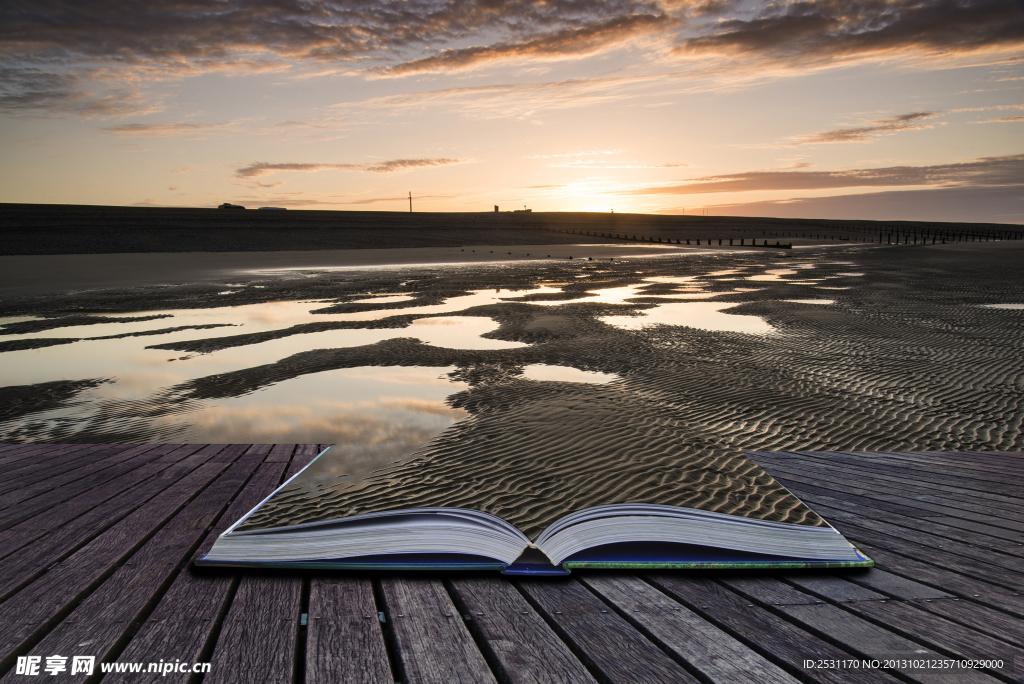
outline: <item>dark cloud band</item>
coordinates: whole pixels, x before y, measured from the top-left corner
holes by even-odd
[[[830,171],[763,171],[694,178],[686,183],[628,191],[620,194],[637,195],[667,194],[672,195],[686,195],[727,192],[834,189],[860,187],[935,186],[1024,186],[1024,154],[979,159],[969,162],[927,166],[906,166]]]
[[[240,178],[253,178],[280,171],[299,171],[312,172],[326,170],[360,171],[375,173],[391,173],[418,168],[440,166],[460,163],[465,160],[450,158],[422,158],[420,159],[398,159],[379,162],[334,164],[328,163],[277,163],[257,162],[236,170],[235,175]]]

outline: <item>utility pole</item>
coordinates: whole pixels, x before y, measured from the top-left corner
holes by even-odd
[[[412,202],[411,191],[409,191],[409,210],[411,214],[412,212]]]

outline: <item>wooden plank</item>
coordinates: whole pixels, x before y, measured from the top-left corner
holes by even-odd
[[[1024,598],[1020,594],[1004,587],[981,580],[971,574],[961,574],[955,566],[935,565],[916,558],[910,558],[888,550],[861,542],[857,544],[875,560],[877,567],[945,590],[956,595],[1014,614],[1019,618],[1024,618]],[[927,560],[933,560],[926,556],[922,556]],[[941,564],[941,558],[936,561]]]
[[[869,493],[864,490],[844,486],[840,487],[828,486],[824,484],[811,484],[806,480],[792,480],[788,474],[772,466],[771,473],[778,482],[793,491],[798,489],[802,492],[819,496],[829,497],[853,505],[865,505],[883,510],[891,514],[906,517],[931,517],[943,514],[902,498],[899,502],[895,502],[874,491]],[[947,508],[945,512],[957,510]]]
[[[396,642],[403,684],[432,684],[436,682],[457,683],[497,682],[440,580],[426,577],[388,576],[381,579],[381,588],[385,603],[385,613]]]
[[[880,472],[893,472],[898,469],[906,474],[921,471],[940,476],[947,476],[950,472],[974,481],[1005,482],[1005,477],[1024,474],[1020,463],[996,456],[981,462],[975,454],[955,456],[951,454],[940,452],[858,452],[837,451],[819,457],[866,468],[874,469]]]
[[[211,466],[229,466],[209,486],[194,490],[198,495],[177,513],[61,621],[30,652],[44,656],[56,653],[63,655],[96,655],[98,660],[109,661],[115,660],[120,649],[118,644],[135,623],[144,618],[149,606],[191,555],[194,548],[255,469],[261,459],[262,455],[221,464],[210,462]],[[225,449],[222,453],[234,453],[236,458],[241,448]],[[176,653],[167,653],[166,658],[181,657]]]
[[[850,613],[837,606],[827,603],[819,603],[812,605],[790,601],[778,605],[762,598],[761,584],[742,578],[723,578],[723,583],[762,605],[773,605],[775,610],[808,629],[820,634],[852,651],[860,657],[871,659],[889,657],[916,659],[945,658],[942,654]],[[930,671],[924,675],[912,668],[903,667],[894,670],[912,681],[940,682],[954,684],[965,682],[980,682],[993,683],[998,680],[977,671],[939,672]]]
[[[5,530],[30,520],[39,514],[52,511],[57,507],[77,508],[86,502],[99,503],[131,486],[139,477],[135,471],[153,464],[142,454],[103,471],[84,478],[74,486],[51,491],[40,495],[15,507],[0,511],[0,530]]]
[[[374,599],[372,582],[365,578],[321,574],[311,577],[306,646],[306,665],[305,684],[334,684],[340,682],[355,684],[375,684],[394,680]]]
[[[37,467],[45,467],[51,456],[60,457],[102,448],[108,445],[86,444],[49,444],[45,445],[20,445],[16,451],[8,452],[0,456],[0,466],[8,468],[12,473],[15,469]],[[120,445],[127,448],[133,445]]]
[[[300,622],[301,581],[294,577],[248,572],[243,575],[226,617],[211,659],[211,671],[204,679],[205,684],[256,682],[263,684],[292,684],[295,670],[296,641]]]
[[[910,518],[892,515],[888,512],[870,506],[853,504],[834,498],[810,493],[801,488],[793,488],[792,491],[805,501],[817,507],[827,506],[862,518],[894,523],[903,527],[930,533],[948,539],[961,541],[969,544],[993,549],[1012,555],[1024,556],[1024,542],[1018,541],[1024,539],[1021,533],[990,526],[977,525],[984,529],[968,530],[958,527],[947,525],[942,517]]]
[[[911,603],[899,601],[880,602],[856,602],[843,606],[849,611],[867,618],[930,648],[957,658],[970,659],[1003,659],[1008,666],[1004,671],[988,670],[992,675],[1008,674],[1014,663],[1024,662],[1024,650],[1005,641],[994,638],[935,614],[923,610]]]
[[[992,483],[1005,484],[1007,475],[1024,475],[1019,465],[1011,464],[1008,468],[996,463],[980,464],[969,458],[958,459],[943,456],[938,453],[920,452],[854,452],[838,451],[816,456],[832,463],[842,463],[884,474],[897,473],[914,477],[920,473],[943,479],[953,477],[970,481],[969,486],[978,486],[982,483]],[[1012,490],[1006,490],[1009,495],[1013,495]]]
[[[863,684],[892,683],[899,681],[883,671],[821,669],[804,668],[804,660],[818,661],[850,660],[856,658],[853,654],[821,639],[815,635],[755,604],[705,576],[675,573],[656,573],[647,576],[649,581],[711,623],[715,624],[791,673],[810,681],[828,684]]]
[[[955,517],[945,516],[934,516],[928,518],[928,522],[938,525],[943,525],[947,527],[954,527],[971,533],[980,534],[1001,539],[1012,542],[1019,546],[1024,545],[1024,532],[1006,529],[999,526],[977,522],[962,520]],[[1024,505],[1021,510],[1024,511]]]
[[[882,593],[891,598],[908,599],[928,599],[951,598],[954,596],[943,590],[930,587],[910,579],[893,574],[880,569],[873,569],[872,571],[854,574],[851,578],[853,581]]]
[[[289,463],[285,478],[289,479],[306,467],[318,454],[317,445],[311,444],[297,444],[292,458]]]
[[[875,519],[817,503],[814,510],[834,524],[838,521],[873,530],[928,546],[939,548],[1000,567],[1012,570],[1018,570],[1024,557],[1024,548],[1005,545],[1001,549],[992,544],[981,542],[976,545],[949,536],[936,534],[935,532],[921,530],[913,519],[899,519],[899,524]]]
[[[912,469],[928,468],[929,470],[944,469],[956,472],[972,479],[1005,482],[1005,478],[999,478],[1006,475],[1024,475],[1024,465],[1019,460],[1002,458],[998,455],[985,452],[896,452],[838,452],[846,456],[850,456],[855,461],[867,464],[896,465]]]
[[[293,574],[286,575],[248,571],[242,573],[211,659],[212,672],[203,682],[234,682],[238,681],[291,682],[297,677],[299,665],[296,661],[296,645],[298,640],[302,604],[302,580]],[[267,465],[280,463],[286,469],[296,445],[274,445],[263,461]],[[263,493],[264,497],[286,478],[282,477],[276,486]]]
[[[697,679],[667,655],[580,583],[574,580],[532,580],[520,580],[521,588],[559,635],[590,670],[609,682],[683,682],[696,683]]]
[[[595,683],[593,677],[509,581],[502,577],[455,577],[449,581],[449,586],[462,613],[473,617],[467,624],[488,657],[502,684],[550,684]]]
[[[967,626],[972,629],[1009,642],[1018,645],[1024,644],[1024,621],[1019,618],[971,601],[958,599],[949,600],[916,600],[909,602],[919,608],[940,615],[959,624]],[[1024,660],[1018,659],[1018,664],[1024,663]]]
[[[90,475],[97,475],[102,472],[130,461],[144,464],[168,453],[174,449],[174,445],[146,445],[124,451],[120,451],[80,465],[76,462],[73,467],[65,466],[59,469],[34,474],[29,478],[25,478],[21,486],[0,495],[0,509],[19,504],[24,507],[24,502],[42,494],[56,490],[71,491],[93,487],[84,479]]]
[[[25,459],[32,458],[49,451],[56,451],[59,453],[66,453],[73,450],[94,447],[98,445],[82,444],[30,444],[7,444],[5,449],[0,455],[0,465],[9,465],[14,464]]]
[[[861,466],[822,462],[800,461],[795,464],[790,460],[785,467],[792,469],[798,468],[808,472],[824,470],[833,477],[843,477],[856,484],[890,487],[907,487],[914,491],[924,490],[930,492],[941,491],[946,495],[955,494],[965,501],[979,500],[991,506],[1001,508],[1009,512],[1020,505],[1020,498],[1013,496],[1012,488],[999,488],[988,482],[983,483],[964,478],[933,476],[923,472],[910,474],[882,472]],[[775,464],[782,466],[781,460],[776,460]],[[770,460],[761,458],[768,464]],[[1000,494],[1001,489],[1007,490]]]
[[[46,479],[48,475],[66,472],[72,468],[86,466],[112,455],[130,452],[139,453],[139,446],[123,445],[105,445],[99,444],[65,453],[43,461],[33,461],[26,463],[17,463],[5,470],[5,480],[0,486],[0,493],[6,493],[35,482]],[[143,445],[143,450],[150,449],[156,445]]]
[[[290,462],[296,446],[295,444],[275,444],[272,448],[266,459],[267,462],[281,462],[288,463]]]
[[[933,482],[923,477],[899,477],[848,465],[837,464],[815,459],[800,460],[780,458],[762,455],[757,456],[756,462],[771,469],[777,468],[785,471],[828,480],[844,482],[869,489],[879,488],[884,491],[911,492],[934,495],[938,493],[951,500],[974,505],[981,504],[1008,512],[1020,504],[1015,497],[1008,497],[963,486],[972,482],[966,479],[957,480],[955,484]]]
[[[987,500],[980,500],[976,492],[954,487],[938,487],[912,482],[895,483],[888,479],[859,477],[831,469],[827,465],[813,466],[802,463],[765,460],[761,465],[774,477],[787,481],[796,482],[859,494],[871,498],[873,492],[897,497],[895,501],[905,501],[907,505],[914,505],[919,501],[930,501],[965,510],[1013,520],[1018,520],[1019,505]]]
[[[118,658],[121,662],[156,662],[172,653],[184,661],[199,662],[207,659],[239,577],[239,572],[218,568],[194,568],[191,561],[207,552],[219,535],[259,502],[278,485],[284,470],[284,463],[262,463],[191,557],[189,562],[179,573],[152,613],[139,625],[139,630]],[[257,461],[262,460],[270,450],[270,445],[253,445],[245,456],[254,455]],[[103,681],[116,682],[132,682],[137,678],[133,674],[109,675]],[[170,682],[186,682],[191,675],[170,675],[165,678]]]
[[[36,640],[46,633],[67,608],[86,596],[153,533],[221,472],[228,464],[208,462],[123,519],[4,603],[4,613],[14,618],[0,623],[0,668],[9,667],[14,658],[27,644]]]
[[[795,469],[783,469],[773,465],[768,465],[773,477],[791,487],[841,498],[851,498],[855,496],[861,499],[891,502],[897,505],[903,504],[942,515],[953,516],[1019,531],[1024,530],[1024,524],[1019,519],[1006,517],[1011,514],[1002,509],[979,504],[977,500],[963,501],[948,497],[935,495],[936,490],[913,491],[908,488],[890,489],[880,485],[872,485],[871,490],[855,486],[844,480],[820,476],[805,476]]]
[[[1000,567],[966,556],[949,552],[931,545],[911,541],[847,523],[843,523],[839,528],[842,534],[857,546],[868,545],[899,553],[903,555],[912,554],[917,558],[925,558],[929,563],[938,564],[962,573],[970,573],[976,577],[1011,590],[1024,589],[1024,577],[1020,572]]]
[[[47,567],[66,558],[112,525],[127,516],[209,459],[201,457],[185,459],[142,481],[136,486],[94,507],[63,525],[50,530],[41,530],[42,535],[19,549],[13,549],[13,542],[8,548],[9,552],[0,562],[0,600],[4,599],[45,571]]]
[[[619,574],[592,575],[580,580],[613,605],[635,625],[702,675],[705,680],[754,684],[795,684],[798,680],[759,654],[637,577]]]
[[[895,523],[903,527],[921,531],[979,546],[984,546],[1009,554],[1024,557],[1024,533],[991,525],[973,524],[954,526],[946,524],[946,518],[939,516],[920,518],[899,517],[869,505],[849,503],[839,499],[811,492],[807,488],[782,477],[780,481],[798,497],[817,508],[829,507],[863,518]]]
[[[806,572],[808,573],[795,572],[778,574],[779,578],[807,593],[838,603],[853,601],[878,600],[889,598],[887,596],[847,580],[854,576],[859,577],[879,572],[873,568],[865,572],[836,574],[830,573]]]
[[[165,469],[167,465],[156,463],[148,463],[99,487],[83,491],[78,495],[11,527],[0,532],[0,554],[5,556],[50,531],[90,511],[110,498],[132,489],[139,481],[154,475]],[[205,450],[199,445],[184,445],[178,453],[188,454],[185,458],[197,463],[204,463],[212,457],[211,450]]]
[[[893,513],[914,517],[945,517],[944,523],[970,529],[971,525],[978,523],[990,527],[995,527],[1024,533],[1024,521],[1014,520],[998,517],[1003,513],[975,505],[961,503],[960,506],[971,506],[974,510],[968,510],[963,507],[958,508],[925,500],[938,498],[919,495],[909,496],[905,491],[903,495],[888,494],[877,491],[870,491],[830,482],[819,485],[808,484],[806,480],[801,481],[791,480],[789,476],[779,473],[778,482],[787,482],[792,489],[819,495],[828,496],[848,503],[868,505]]]
[[[974,520],[1013,529],[1015,525],[1006,523],[1020,523],[1016,511],[1020,507],[1009,504],[980,500],[969,495],[952,493],[942,487],[922,488],[901,487],[884,481],[873,482],[860,479],[844,479],[841,474],[818,474],[808,475],[806,469],[791,468],[787,471],[770,466],[773,475],[782,481],[796,483],[802,487],[808,485],[826,488],[839,492],[852,492],[856,489],[868,499],[891,500],[901,502],[906,505],[922,508],[918,503],[934,502],[948,507],[944,514],[970,519],[970,513],[974,513]],[[872,493],[867,494],[865,488],[870,488]],[[986,516],[979,519],[978,515]]]

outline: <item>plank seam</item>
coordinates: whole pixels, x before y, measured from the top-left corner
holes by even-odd
[[[193,556],[204,541],[206,534],[202,532],[190,547],[182,554],[172,570],[140,609],[136,615],[134,620],[120,637],[113,642],[106,653],[101,659],[105,662],[111,662],[116,661],[163,598],[174,581],[190,562]],[[232,461],[226,461],[226,466],[217,477],[212,478],[208,486],[213,486],[244,455],[244,451],[236,455]],[[218,520],[244,485],[252,476],[252,472],[243,483],[213,517],[214,521]],[[184,506],[168,519],[168,524],[183,510]],[[226,448],[213,455],[213,458],[227,450]],[[190,499],[189,504],[199,496]],[[254,465],[253,473],[257,470]]]
[[[212,662],[213,654],[225,621],[241,581],[241,574],[235,574],[232,579],[223,603],[217,615],[216,620],[205,641],[196,662]],[[205,678],[205,673],[193,673],[187,684],[200,684]]]
[[[397,641],[397,637],[391,627],[391,614],[384,596],[383,588],[380,575],[372,578],[373,595],[375,607],[379,615],[384,615],[384,620],[380,627],[384,641],[386,653],[394,682],[401,682],[405,681],[404,667]]]
[[[760,599],[739,589],[734,589],[724,585],[719,580],[715,579],[713,581],[721,586],[726,590],[740,595],[779,618],[815,636],[821,640],[843,651],[865,658],[872,658],[875,654],[867,654],[858,650],[854,645],[846,644],[840,641],[810,625],[796,621],[774,604]],[[881,669],[886,673],[908,683],[917,684],[917,682],[908,676],[898,671],[889,669]],[[829,605],[835,605],[828,601]]]
[[[647,575],[637,575],[637,577],[671,599],[688,608],[710,624],[716,627],[735,639],[745,646],[801,681],[809,684],[813,684],[818,681],[809,676],[806,669],[799,668],[785,660],[777,657],[772,651],[764,648],[741,633],[734,630],[726,624],[716,619],[698,605],[660,586],[655,580],[651,580]],[[799,625],[789,622],[798,629],[804,629]]]
[[[522,587],[518,581],[512,581],[512,585],[523,597],[546,623],[599,684],[614,684],[601,670],[585,651],[577,647],[555,620]],[[602,603],[607,603],[599,597]]]
[[[218,477],[213,477],[210,481],[172,511],[157,525],[144,535],[102,573],[85,587],[72,599],[53,615],[44,621],[13,650],[0,660],[0,676],[4,675],[13,666],[16,656],[26,654],[46,637],[52,628],[61,622],[106,581],[132,556],[170,522],[189,504],[212,484]]]
[[[508,673],[501,664],[478,624],[475,620],[464,620],[467,629],[495,678],[499,684],[507,684],[511,681]],[[450,579],[442,578],[441,582],[460,616],[470,615],[470,611],[462,600],[457,591],[453,590]]]

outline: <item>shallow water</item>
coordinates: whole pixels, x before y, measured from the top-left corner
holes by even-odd
[[[775,332],[775,328],[758,316],[723,313],[723,309],[734,307],[736,303],[708,302],[676,302],[667,303],[650,310],[642,312],[640,316],[608,316],[599,318],[604,322],[615,327],[630,330],[637,330],[654,325],[674,325],[691,327],[714,331],[747,333],[748,334],[765,334]]]
[[[310,374],[284,381],[248,395],[226,399],[195,413],[162,417],[158,424],[178,427],[182,441],[221,443],[304,443],[344,444],[349,453],[362,453],[367,466],[372,459],[365,457],[372,453],[384,465],[410,454],[443,430],[466,416],[466,411],[445,405],[447,397],[469,386],[447,377],[454,367],[358,367]]]
[[[532,364],[525,367],[522,376],[528,379],[538,381],[547,381],[570,382],[593,384],[604,384],[619,379],[618,375],[593,371],[586,371],[570,367],[558,366],[543,364]]]
[[[368,292],[352,298],[281,301],[190,309],[149,310],[104,315],[110,321],[1,336],[0,341],[72,338],[77,342],[1,353],[5,386],[28,386],[57,381],[100,379],[100,385],[81,391],[72,403],[0,423],[0,440],[60,439],[68,442],[94,434],[175,441],[202,442],[285,442],[328,443],[346,439],[357,446],[391,425],[411,436],[402,448],[379,447],[385,455],[427,441],[463,414],[445,405],[446,398],[465,386],[436,379],[450,369],[411,367],[383,374],[377,367],[336,370],[302,375],[237,396],[169,405],[167,396],[188,383],[270,366],[304,351],[361,347],[399,338],[416,338],[426,345],[445,349],[490,351],[526,348],[528,343],[487,337],[501,326],[488,316],[456,315],[472,307],[509,303],[551,307],[582,303],[651,306],[634,316],[607,316],[597,319],[615,327],[632,330],[654,324],[682,325],[710,330],[763,334],[774,329],[757,316],[721,313],[735,303],[680,301],[707,299],[724,293],[703,291],[707,281],[694,276],[650,276],[629,286],[604,286],[595,272],[585,292],[562,290],[569,282],[548,282],[534,288],[476,290],[425,306],[416,306],[416,292]],[[602,384],[618,379],[617,375],[548,364],[528,364],[522,376],[530,380]],[[255,334],[273,334],[204,353],[150,348],[154,346]],[[291,328],[312,323],[374,322],[396,316],[408,317],[405,327],[338,329],[282,334]],[[389,306],[381,309],[340,313],[321,312],[339,304]],[[31,316],[0,319],[0,325],[32,321]],[[429,397],[421,396],[424,385],[432,387]],[[118,321],[149,316],[151,321]],[[738,288],[730,292],[753,291],[757,288]]]

